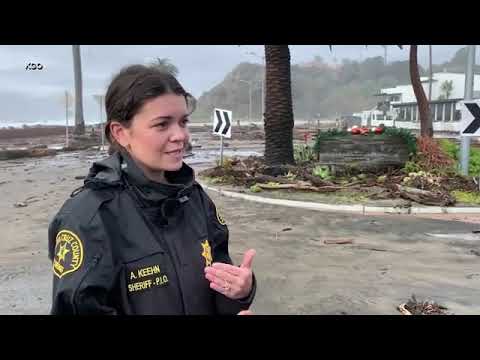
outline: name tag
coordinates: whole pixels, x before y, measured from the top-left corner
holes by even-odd
[[[151,265],[153,266],[144,267],[140,268],[130,271],[128,277],[128,292],[135,292],[142,291],[150,289],[154,287],[163,286],[167,285],[169,280],[166,274],[162,274],[161,270],[159,265]]]

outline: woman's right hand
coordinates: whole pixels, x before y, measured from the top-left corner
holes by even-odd
[[[253,312],[250,310],[242,310],[244,311],[240,311],[237,315],[253,315]]]

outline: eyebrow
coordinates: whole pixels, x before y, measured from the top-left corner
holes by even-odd
[[[156,117],[152,119],[151,118],[151,122],[153,122],[157,120],[168,120],[166,121],[174,120],[174,117],[170,116],[160,116]],[[189,114],[186,114],[181,117],[182,118],[184,118],[189,116]]]

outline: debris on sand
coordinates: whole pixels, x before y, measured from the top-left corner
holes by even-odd
[[[396,200],[401,199],[410,203],[414,202],[420,204],[438,206],[453,206],[456,202],[456,198],[449,193],[454,189],[466,191],[471,189],[473,182],[458,176],[435,176],[427,172],[407,173],[401,169],[390,170],[386,173],[375,172],[357,174],[356,176],[346,173],[342,175],[337,168],[338,176],[320,175],[315,175],[316,162],[300,163],[296,165],[272,166],[267,166],[263,157],[252,156],[246,159],[240,159],[235,157],[226,160],[224,166],[217,166],[200,172],[199,176],[212,178],[217,183],[228,184],[236,186],[245,186],[255,193],[267,190],[300,191],[323,193],[336,192],[340,193],[353,191],[372,200]],[[449,181],[453,182],[455,186],[450,185]]]
[[[397,307],[400,312],[404,315],[448,315],[447,308],[438,304],[433,301],[425,301],[421,302],[417,301],[415,295],[412,295],[411,299],[406,303],[401,304]]]
[[[325,240],[324,243],[327,244],[353,244],[353,240],[351,239],[335,239],[333,240]]]

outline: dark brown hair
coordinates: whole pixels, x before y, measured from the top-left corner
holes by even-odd
[[[109,86],[105,98],[105,103],[107,118],[107,122],[104,130],[106,138],[110,144],[109,154],[121,149],[119,145],[110,133],[110,123],[115,120],[128,128],[131,124],[132,118],[137,114],[146,101],[167,94],[174,94],[184,96],[190,113],[194,111],[196,102],[192,95],[187,92],[173,75],[154,66],[136,65],[131,65],[124,68],[114,77]]]

